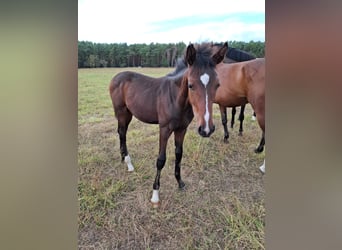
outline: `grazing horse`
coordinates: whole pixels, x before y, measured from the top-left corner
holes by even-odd
[[[250,61],[228,64],[220,63],[216,68],[220,82],[220,86],[216,92],[215,103],[225,107],[242,105],[248,103],[250,103],[256,115],[256,118],[262,131],[262,137],[258,147],[255,150],[256,153],[260,153],[263,151],[265,143],[265,58],[258,58]],[[263,171],[264,167],[260,171]]]
[[[159,78],[154,78],[141,74],[129,71],[122,72],[116,75],[111,81],[109,87],[110,96],[113,104],[115,116],[118,121],[118,131],[120,142],[121,159],[128,165],[128,171],[134,170],[127,148],[126,141],[126,133],[133,116],[143,122],[153,124],[159,124],[159,154],[156,163],[157,172],[153,185],[153,191],[151,200],[153,207],[158,207],[160,202],[159,198],[160,178],[161,173],[166,161],[166,149],[168,140],[172,133],[174,133],[175,145],[175,177],[178,183],[179,188],[183,189],[185,185],[181,178],[181,162],[183,150],[183,141],[188,126],[193,119],[194,114],[197,119],[198,127],[198,133],[204,137],[208,137],[214,132],[215,128],[212,118],[212,102],[219,84],[217,74],[215,69],[216,65],[223,60],[228,48],[227,42],[214,53],[211,46],[206,43],[195,45],[191,44],[186,48],[185,59],[187,66],[182,70],[176,74],[172,74]]]

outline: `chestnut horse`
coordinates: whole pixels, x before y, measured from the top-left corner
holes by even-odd
[[[215,128],[212,118],[212,108],[216,90],[219,84],[217,74],[215,69],[216,65],[223,60],[228,48],[227,42],[215,52],[211,45],[204,43],[196,45],[191,44],[187,46],[185,56],[186,67],[176,74],[172,74],[159,78],[154,78],[141,74],[129,71],[122,72],[116,75],[111,81],[109,87],[110,96],[113,104],[115,116],[118,121],[118,131],[120,142],[121,159],[128,165],[128,171],[134,170],[127,148],[126,141],[126,133],[133,116],[143,122],[153,124],[159,124],[159,154],[157,158],[156,165],[157,172],[153,185],[153,191],[151,201],[154,207],[158,207],[160,202],[159,198],[160,178],[161,173],[166,161],[166,149],[168,140],[173,131],[175,142],[175,177],[178,183],[179,188],[183,189],[185,185],[181,178],[181,162],[183,150],[183,141],[188,126],[193,119],[194,114],[197,119],[198,127],[198,133],[204,137],[208,137],[214,132]]]
[[[256,57],[249,53],[245,51],[235,48],[229,47],[229,48],[223,61],[225,63],[233,63],[247,61],[251,60],[256,59]],[[219,104],[221,115],[221,119],[224,130],[224,142],[228,143],[229,134],[227,126],[227,120],[228,122],[226,108],[230,107],[232,108],[231,119],[230,127],[233,128],[235,120],[236,108],[236,106],[229,106],[225,107],[220,105]],[[241,136],[243,132],[243,128],[244,114],[246,104],[242,104],[240,108],[239,121],[240,121],[239,130],[239,135]],[[216,43],[217,44],[213,44],[214,48],[219,49],[222,44]],[[253,120],[255,117],[255,113],[254,111],[252,118]]]
[[[221,107],[227,107],[243,105],[243,104],[250,103],[253,109],[256,114],[256,118],[262,131],[262,137],[258,147],[255,150],[256,153],[260,153],[263,151],[265,143],[265,58],[258,58],[250,61],[228,64],[220,63],[216,68],[220,82],[220,86],[216,92],[215,101]],[[264,172],[264,165],[260,169]]]

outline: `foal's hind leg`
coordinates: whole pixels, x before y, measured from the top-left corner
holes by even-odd
[[[174,132],[175,146],[175,177],[178,183],[180,189],[182,189],[186,186],[185,185],[181,178],[181,163],[183,151],[183,143],[186,132],[186,129],[177,131]]]
[[[255,149],[255,153],[259,153],[263,152],[265,143],[265,134],[263,131],[262,136],[262,137],[260,141],[259,146]]]
[[[219,105],[221,115],[221,119],[224,130],[224,142],[227,143],[228,141],[229,135],[227,125],[227,114],[226,107]]]
[[[121,160],[126,162],[128,169],[128,171],[134,171],[134,168],[131,162],[131,159],[128,153],[126,142],[126,137],[128,126],[132,119],[132,115],[125,107],[125,110],[118,112],[117,113],[118,125],[118,129],[117,131],[119,135],[120,142],[120,146]]]
[[[157,171],[155,179],[153,186],[153,192],[151,200],[153,207],[158,207],[160,202],[159,197],[160,179],[161,171],[163,168],[165,164],[166,160],[166,149],[167,143],[172,131],[166,127],[162,127],[164,128],[160,128],[159,143],[159,155],[156,163]]]
[[[239,131],[239,135],[242,136],[243,130],[244,113],[245,107],[246,105],[244,104],[242,105],[241,105],[239,118],[240,124]]]

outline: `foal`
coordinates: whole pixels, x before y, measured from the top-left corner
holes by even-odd
[[[218,84],[218,78],[215,70],[215,66],[222,61],[228,48],[228,44],[226,42],[217,52],[213,53],[211,45],[203,43],[195,46],[191,44],[187,47],[185,57],[186,67],[176,74],[170,74],[164,77],[158,78],[154,78],[130,71],[121,72],[112,79],[109,86],[109,90],[114,109],[115,115],[118,121],[118,131],[120,142],[121,159],[128,165],[128,171],[134,170],[127,148],[126,141],[126,133],[133,116],[143,122],[153,124],[159,124],[159,153],[156,163],[156,168],[157,172],[153,186],[153,191],[151,201],[154,207],[158,207],[160,202],[159,198],[160,178],[161,173],[166,161],[166,148],[169,137],[174,133],[175,145],[175,177],[178,183],[179,188],[183,189],[185,185],[181,178],[181,162],[183,151],[183,143],[187,128],[195,115],[197,117],[198,129],[198,133],[204,137],[209,137],[215,130],[212,119],[212,103]]]

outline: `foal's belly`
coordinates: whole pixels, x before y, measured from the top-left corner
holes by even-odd
[[[137,112],[131,111],[134,117],[135,117],[139,120],[145,123],[153,124],[157,124],[159,123],[157,114],[147,111]]]

